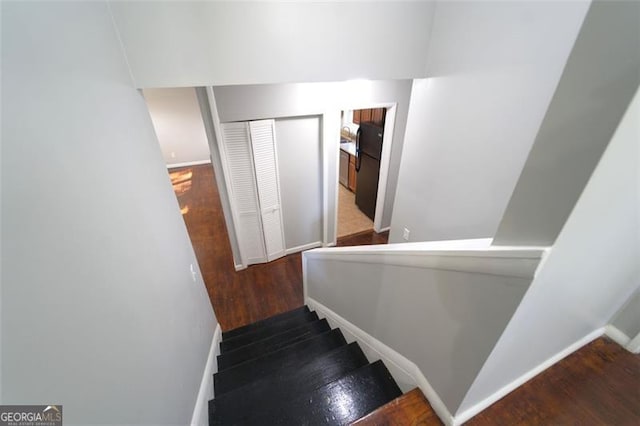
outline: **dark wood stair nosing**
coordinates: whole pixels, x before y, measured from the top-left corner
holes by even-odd
[[[393,424],[421,425],[428,424],[441,424],[440,420],[420,389],[415,388],[404,394],[351,423],[350,426],[371,426]]]

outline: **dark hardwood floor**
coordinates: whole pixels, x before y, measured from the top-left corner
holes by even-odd
[[[605,336],[596,340],[564,359],[503,398],[473,418],[466,424],[471,426],[496,425],[640,425],[640,355],[632,354]]]
[[[300,306],[303,304],[300,254],[284,257],[268,264],[254,265],[242,271],[235,272],[233,258],[212,165],[201,165],[171,170],[172,181],[179,179],[174,186],[183,215],[213,308],[223,331],[239,327]]]
[[[442,424],[423,394],[417,387],[383,406],[354,422],[351,426],[413,425],[438,425]]]
[[[640,356],[631,354],[607,338],[600,338],[560,362],[502,399],[469,421],[469,425],[640,425]],[[235,272],[215,179],[210,164],[171,170],[174,187],[211,301],[223,331],[229,330],[303,305],[301,259],[300,254],[290,255],[268,264],[254,265],[243,271]],[[339,239],[336,245],[340,246],[387,243],[389,233],[375,234],[373,230]],[[440,424],[439,420],[430,413],[423,413],[422,424]]]
[[[235,272],[233,258],[212,165],[201,165],[188,167],[171,169],[170,174],[174,188],[211,302],[223,331],[230,330],[303,305],[301,255],[296,253],[266,264],[253,265],[242,271]],[[361,233],[339,239],[337,246],[387,243],[388,233],[376,234],[372,231]]]
[[[372,230],[367,230],[359,233],[338,238],[336,246],[340,247],[345,246],[371,245],[382,244],[387,244],[389,235],[388,231],[380,233],[376,233]]]

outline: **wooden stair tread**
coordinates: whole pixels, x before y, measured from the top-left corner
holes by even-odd
[[[217,358],[218,370],[213,377],[216,398],[208,401],[209,426],[285,424],[332,425],[417,425],[442,424],[418,388],[404,395],[382,361],[369,362],[357,343],[348,344],[340,329],[331,330],[326,319],[319,320],[317,313],[305,306],[224,333]]]
[[[264,327],[241,334],[241,335],[225,339],[220,344],[221,353],[225,353],[260,340],[309,322],[319,321],[316,312],[306,312],[291,317],[287,317]]]
[[[261,357],[250,360],[214,374],[214,386],[216,395],[230,391],[249,383],[256,378],[269,374],[276,370],[289,370],[289,374],[296,374],[297,370],[319,355],[329,352],[338,347],[346,345],[346,340],[339,329],[334,329],[298,343],[284,348],[278,351],[267,354]]]
[[[273,374],[262,377],[244,386],[227,393],[218,396],[209,402],[209,417],[211,426],[238,424],[243,424],[247,418],[255,411],[263,411],[280,403],[310,392],[368,364],[368,360],[360,348],[355,342],[348,345],[340,347],[324,355],[317,357],[299,369],[294,375],[279,370]]]
[[[218,371],[222,371],[241,363],[264,355],[268,353],[273,352],[301,341],[310,338],[315,335],[329,331],[331,329],[327,321],[325,319],[306,323],[299,326],[274,335],[217,356],[218,367]]]
[[[384,426],[388,425],[401,426],[411,426],[442,425],[440,420],[419,388],[416,388],[380,407],[374,411],[352,423],[351,426]]]
[[[376,361],[352,372],[307,394],[303,394],[272,407],[268,411],[253,412],[250,417],[243,420],[242,425],[274,425],[344,425],[361,417],[401,395],[401,391],[382,362]]]
[[[248,332],[254,331],[284,319],[294,317],[309,312],[309,308],[306,306],[302,306],[302,307],[281,313],[253,323],[242,326],[222,333],[223,340],[233,338]]]

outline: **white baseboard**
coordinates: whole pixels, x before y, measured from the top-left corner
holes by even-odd
[[[191,426],[205,426],[209,424],[208,417],[208,401],[214,397],[213,382],[213,374],[217,372],[217,367],[216,358],[219,353],[219,346],[222,336],[221,328],[218,323],[214,332],[210,349],[203,375],[194,410],[192,415]]]
[[[604,334],[606,329],[603,327],[593,331],[556,354],[500,389],[496,392],[463,412],[455,416],[454,426],[461,425],[517,388],[563,359]]]
[[[321,247],[323,245],[321,241],[317,241],[311,243],[290,248],[285,250],[285,255],[289,255],[295,253],[300,252],[311,249]]]
[[[630,337],[613,325],[610,324],[605,327],[605,334],[610,338],[621,346],[626,347],[631,340]]]
[[[631,352],[636,354],[640,353],[640,334],[634,338],[629,337],[628,335],[613,325],[610,324],[605,327],[605,334],[614,341],[627,350]]]
[[[167,164],[167,168],[169,169],[183,167],[194,166],[198,165],[211,164],[211,160],[210,159],[208,160],[202,160],[189,162],[175,163],[171,164]]]
[[[378,231],[375,232],[379,233],[382,233],[390,230],[390,226],[389,226],[382,228]]]
[[[381,358],[391,374],[404,392],[416,386],[420,388],[436,413],[446,426],[451,426],[455,423],[453,417],[433,388],[429,383],[416,364],[339,315],[315,300],[307,297],[305,301],[309,307],[317,312],[320,318],[326,318],[331,326],[340,328],[348,342],[356,341],[361,347],[370,362]]]
[[[234,268],[236,272],[242,270],[246,269],[247,267],[245,265],[239,264],[234,264]]]
[[[629,343],[625,346],[626,349],[635,354],[639,354],[640,352],[640,332],[635,338],[631,339]]]

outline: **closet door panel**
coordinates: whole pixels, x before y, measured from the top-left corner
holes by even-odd
[[[252,264],[263,263],[268,261],[265,250],[262,232],[262,226],[260,218],[256,213],[239,213],[240,228],[236,230],[240,237],[240,250],[247,266]]]
[[[228,176],[231,186],[232,210],[234,210],[234,216],[241,254],[243,261],[246,265],[267,261],[262,228],[260,206],[257,193],[256,178],[254,171],[253,158],[249,130],[247,123],[224,123],[222,126],[224,155]]]
[[[261,120],[249,122],[251,141],[253,152],[253,157],[262,224],[267,257],[269,261],[285,255],[285,245],[281,210],[280,193],[277,159],[275,145],[274,120]]]

